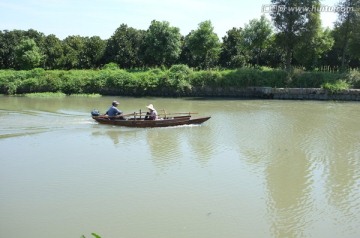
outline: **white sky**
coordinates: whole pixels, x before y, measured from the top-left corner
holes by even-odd
[[[262,6],[272,3],[270,0],[182,0],[174,0],[0,0],[0,30],[27,30],[31,28],[47,35],[54,34],[61,39],[71,35],[90,36],[99,36],[103,39],[108,39],[122,23],[126,24],[130,27],[147,30],[152,20],[163,21],[168,21],[171,25],[179,28],[182,35],[186,35],[192,30],[196,30],[199,23],[207,20],[211,21],[215,31],[218,35],[220,39],[225,36],[227,31],[234,27],[242,27],[253,19],[259,19],[262,14]],[[324,27],[332,27],[334,22],[338,14],[331,12],[326,13],[321,13],[322,23]],[[321,4],[327,6],[333,6],[337,4],[339,0],[322,0]],[[264,15],[270,18],[269,14]]]

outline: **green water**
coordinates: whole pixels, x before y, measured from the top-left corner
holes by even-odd
[[[246,100],[106,97],[95,98],[77,97],[53,98],[33,98],[0,96],[0,225],[0,238],[56,238],[90,236],[91,232],[95,232],[105,238],[170,238],[307,237],[360,237],[360,104],[355,102],[287,101]],[[117,127],[97,124],[90,117],[90,111],[95,108],[104,113],[114,99],[120,101],[120,109],[127,113],[146,109],[146,105],[153,103],[159,112],[198,112],[199,116],[213,116],[210,120],[199,126],[188,126],[146,129]]]

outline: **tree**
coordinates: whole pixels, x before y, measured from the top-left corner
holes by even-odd
[[[190,33],[185,39],[185,43],[191,54],[195,65],[192,66],[203,68],[206,69],[216,66],[218,62],[221,50],[221,45],[218,36],[214,33],[214,29],[210,21],[205,21],[200,23],[198,29]]]
[[[44,39],[45,38],[44,34],[36,31],[32,29],[26,31],[20,30],[6,31],[8,30],[0,31],[0,69],[2,68],[6,69],[13,68],[18,68],[19,66],[16,61],[16,47],[18,47],[21,41],[23,41],[25,38],[34,40],[38,48],[41,55],[43,55],[43,51]]]
[[[6,67],[5,57],[6,51],[5,47],[7,46],[5,42],[5,32],[4,34],[1,30],[0,32],[0,69],[5,69]]]
[[[63,49],[61,40],[56,37],[56,36],[52,34],[47,36],[46,35],[44,42],[44,68],[47,69],[59,69],[61,66],[61,60],[63,56]]]
[[[297,0],[271,0],[272,4],[274,5],[276,10],[274,10],[271,14],[273,22],[277,30],[276,38],[277,42],[285,51],[285,68],[290,71],[293,55],[295,49],[301,41],[301,35],[305,32],[307,28],[310,14],[312,12],[313,6],[319,5],[319,0],[309,0],[305,1]]]
[[[16,68],[16,60],[15,49],[16,47],[24,37],[23,31],[19,30],[9,31],[6,30],[2,32],[0,40],[0,63],[1,68],[6,69]]]
[[[359,27],[360,21],[360,11],[359,13],[360,5],[360,0],[342,0],[338,5],[339,9],[344,10],[338,12],[338,18],[335,24],[335,31],[339,33],[337,39],[339,44],[336,44],[340,47],[341,67],[344,70],[348,64],[350,60],[353,56],[360,58],[360,31]]]
[[[179,28],[175,27],[171,27],[169,23],[165,21],[161,22],[153,20],[146,33],[144,41],[144,54],[145,64],[151,66],[162,66],[160,65],[170,66],[177,61],[180,55],[181,51],[181,36]]]
[[[22,31],[22,32],[23,37],[26,37],[30,39],[33,39],[38,47],[39,47],[41,52],[44,53],[43,49],[44,45],[45,37],[44,33],[39,32],[33,29],[30,29],[26,31]]]
[[[323,57],[324,53],[330,51],[331,48],[334,42],[329,29],[323,30],[321,26],[320,12],[314,10],[309,12],[308,20],[305,26],[304,32],[301,34],[300,38],[301,40],[294,50],[294,57],[299,64],[303,66],[307,69],[314,69],[318,64],[319,58]],[[314,5],[314,9],[319,9],[320,3],[318,5]]]
[[[104,59],[105,63],[113,62],[117,64],[122,68],[129,68],[142,66],[140,58],[140,50],[144,37],[145,31],[139,30],[129,27],[125,24],[121,24],[119,28],[117,28],[114,34],[108,39],[105,52]]]
[[[285,62],[285,53],[283,48],[279,47],[279,46],[276,42],[276,35],[274,34],[272,34],[268,40],[268,47],[265,48],[262,54],[262,56],[261,61],[264,62],[264,65],[274,68],[278,68],[282,66],[283,66],[283,62]]]
[[[254,62],[258,65],[260,64],[260,60],[263,52],[269,45],[270,38],[272,34],[272,27],[270,22],[266,19],[263,14],[260,19],[261,20],[254,19],[249,22],[249,24],[245,25],[243,32],[244,44]]]
[[[80,68],[82,65],[81,61],[83,60],[81,53],[83,50],[85,46],[85,42],[84,37],[78,36],[67,36],[63,41],[63,46],[64,54],[62,60],[62,65],[65,69],[69,69]]]
[[[90,37],[85,37],[84,40],[84,46],[81,51],[80,58],[80,68],[85,68],[87,69],[99,67],[102,59],[103,58],[106,46],[106,42],[103,40],[98,36],[94,36]]]
[[[23,69],[27,70],[32,69],[39,66],[41,62],[42,56],[42,55],[39,48],[33,39],[26,38],[25,37],[15,49],[15,51],[16,59],[15,59],[17,66],[18,69]]]
[[[319,29],[313,37],[305,39],[296,49],[294,53],[294,57],[299,64],[303,66],[308,70],[312,70],[318,66],[321,66],[320,61],[331,49],[334,43],[334,39],[332,38],[330,29],[324,29],[326,30]]]
[[[220,65],[226,68],[236,68],[244,66],[247,62],[249,58],[249,57],[247,53],[249,53],[245,51],[244,44],[243,45],[244,39],[243,32],[242,28],[235,28],[235,27],[228,31],[227,32],[227,36],[226,34],[223,38],[223,42],[221,46],[221,52],[219,61]]]
[[[179,58],[179,63],[182,64],[190,66],[194,66],[195,65],[195,61],[194,63],[190,50],[187,45],[185,41],[185,39],[189,36],[183,37],[182,35],[181,42],[181,52]]]

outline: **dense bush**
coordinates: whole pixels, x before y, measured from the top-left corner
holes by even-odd
[[[332,82],[327,82],[321,85],[322,88],[326,89],[332,93],[335,93],[340,92],[340,91],[349,89],[349,84],[346,82],[342,80],[338,80],[340,81]]]
[[[291,73],[291,76],[288,83],[288,87],[310,88],[319,88],[325,83],[330,82],[332,83],[345,77],[345,74],[340,73],[320,72],[310,72],[300,71],[296,71]]]
[[[352,71],[346,76],[345,80],[350,86],[351,84],[353,88],[360,88],[360,71]]]
[[[193,89],[220,88],[272,87],[307,88],[311,87],[318,88],[331,88],[331,85],[339,85],[340,81],[346,83],[347,87],[352,88],[360,88],[360,71],[352,71],[348,74],[324,72],[307,72],[300,70],[295,70],[289,74],[283,70],[252,68],[243,68],[232,70],[205,70],[195,71],[185,65],[174,65],[170,69],[160,68],[145,70],[135,70],[129,71],[110,67],[100,70],[51,70],[35,69],[28,71],[4,70],[0,70],[0,94],[18,94],[44,92],[61,92],[67,94],[95,93],[105,95],[185,95]]]

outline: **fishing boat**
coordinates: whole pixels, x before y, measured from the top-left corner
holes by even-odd
[[[111,117],[106,115],[100,115],[97,110],[93,110],[91,113],[93,119],[97,122],[102,124],[106,124],[119,126],[132,127],[144,128],[161,127],[168,127],[173,126],[188,125],[201,124],[211,118],[210,116],[202,117],[192,117],[192,114],[198,114],[193,112],[185,113],[175,113],[159,114],[159,119],[153,120],[147,120],[142,114],[144,113],[135,113]]]

